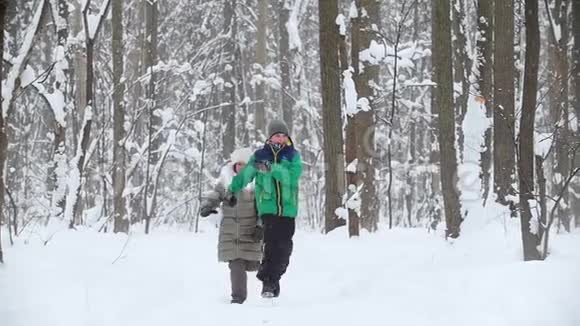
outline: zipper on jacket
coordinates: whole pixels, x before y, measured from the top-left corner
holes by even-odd
[[[282,204],[281,191],[280,182],[277,180],[275,180],[276,187],[277,193],[277,202],[278,216],[282,216],[283,210]],[[273,149],[274,157],[274,163],[278,163],[278,159],[277,154],[278,156],[279,151],[274,151]]]

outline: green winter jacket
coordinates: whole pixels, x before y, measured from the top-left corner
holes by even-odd
[[[288,145],[276,152],[268,143],[261,149],[256,151],[244,167],[233,179],[228,190],[235,194],[244,189],[246,185],[255,179],[255,188],[256,204],[259,216],[269,214],[293,218],[297,217],[299,202],[298,198],[299,186],[299,182],[302,172],[302,163],[299,152],[295,150],[290,140]],[[267,172],[258,171],[255,165],[256,162],[267,162],[271,163],[271,170]]]

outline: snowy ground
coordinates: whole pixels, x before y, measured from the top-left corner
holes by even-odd
[[[7,326],[156,325],[234,325],[238,326],[279,325],[305,326],[312,325],[451,325],[489,326],[544,325],[580,326],[580,233],[554,236],[552,255],[547,262],[524,263],[520,261],[519,234],[515,220],[478,227],[481,232],[473,233],[467,227],[465,239],[451,244],[422,229],[400,229],[348,240],[341,231],[327,236],[302,232],[297,233],[291,267],[282,284],[282,297],[272,302],[258,297],[260,285],[251,274],[248,302],[242,306],[229,304],[227,265],[216,263],[216,232],[210,228],[199,236],[184,232],[157,232],[149,236],[132,234],[120,258],[116,260],[126,243],[126,237],[88,231],[58,232],[45,247],[35,235],[28,236],[27,245],[22,239],[6,253],[8,263],[0,268],[0,325]]]

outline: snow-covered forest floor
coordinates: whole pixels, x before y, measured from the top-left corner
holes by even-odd
[[[89,230],[30,233],[19,238],[14,246],[6,249],[7,264],[0,267],[0,313],[4,326],[25,326],[38,325],[57,326],[106,325],[110,326],[185,325],[277,325],[453,325],[488,326],[545,325],[580,326],[580,237],[579,233],[554,235],[551,254],[547,261],[523,263],[518,219],[506,220],[501,217],[489,217],[479,223],[466,221],[462,237],[453,243],[444,241],[440,232],[429,233],[424,229],[398,229],[363,235],[356,239],[347,239],[344,228],[328,235],[299,231],[295,238],[295,248],[290,268],[283,281],[281,297],[271,302],[259,297],[260,285],[252,273],[249,278],[249,300],[242,306],[229,304],[228,266],[216,262],[217,231],[206,222],[201,234],[157,229],[152,235],[131,234],[129,240],[123,235],[103,234]],[[52,234],[49,242],[42,243]]]

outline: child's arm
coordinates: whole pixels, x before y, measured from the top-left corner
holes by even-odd
[[[255,159],[253,154],[248,162],[237,175],[233,178],[231,183],[227,189],[232,193],[236,193],[242,190],[253,180],[256,175],[256,168],[254,165]]]

